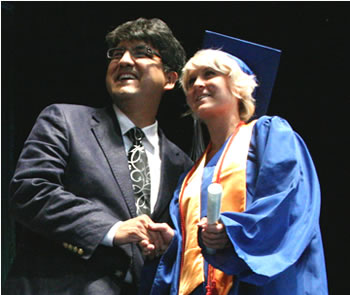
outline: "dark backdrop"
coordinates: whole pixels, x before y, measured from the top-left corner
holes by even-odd
[[[106,45],[103,39],[106,33],[122,22],[142,16],[147,18],[156,17],[163,19],[171,28],[190,56],[200,47],[204,30],[207,29],[283,50],[281,62],[268,114],[285,117],[306,142],[312,155],[320,178],[322,193],[321,225],[325,248],[330,294],[346,294],[348,276],[343,268],[348,262],[346,238],[349,234],[346,197],[348,193],[346,181],[349,181],[348,160],[349,146],[347,142],[348,130],[349,95],[348,90],[349,78],[348,45],[350,4],[345,2],[146,2],[7,2],[1,1],[2,27],[2,55],[1,96],[2,104],[2,219],[2,281],[6,275],[15,251],[15,236],[14,223],[7,211],[8,185],[24,141],[30,131],[39,112],[47,105],[59,102],[85,104],[93,106],[101,106],[108,101],[104,80],[107,63],[105,57]],[[185,101],[182,92],[178,89],[164,98],[161,107],[159,121],[169,138],[188,152],[192,136],[189,119],[181,119]]]

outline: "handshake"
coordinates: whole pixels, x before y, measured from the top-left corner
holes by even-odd
[[[114,237],[113,242],[114,246],[122,245],[128,243],[138,243],[142,250],[144,256],[148,256],[150,258],[158,257],[164,253],[168,247],[174,235],[174,230],[166,223],[157,223],[153,222],[151,218],[147,215],[141,215],[139,216],[122,222],[117,231]]]
[[[166,223],[155,223],[148,215],[141,215],[137,217],[123,222],[118,229],[114,237],[113,242],[115,246],[122,245],[128,243],[138,243],[142,250],[144,256],[152,258],[161,256],[167,249],[175,233],[173,229]],[[199,231],[204,245],[209,248],[216,249],[222,249],[228,246],[229,240],[225,230],[225,227],[220,221],[215,224],[208,224],[206,216],[196,225],[202,230]]]

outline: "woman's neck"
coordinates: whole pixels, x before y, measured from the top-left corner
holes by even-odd
[[[235,116],[231,116],[228,120],[224,120],[221,118],[211,120],[208,122],[206,122],[207,127],[210,135],[211,144],[211,148],[209,152],[208,151],[207,159],[210,160],[219,150],[228,138],[231,136],[241,120],[240,119],[240,118]]]

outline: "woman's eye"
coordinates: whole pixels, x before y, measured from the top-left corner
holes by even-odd
[[[196,79],[196,78],[193,77],[189,79],[188,82],[188,87],[192,87]]]
[[[204,74],[206,78],[208,78],[216,75],[216,72],[212,70],[206,70]]]

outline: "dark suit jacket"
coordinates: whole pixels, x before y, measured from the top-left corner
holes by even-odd
[[[128,270],[132,271],[135,286],[138,282],[143,260],[140,250],[135,243],[113,248],[100,245],[101,241],[112,225],[119,221],[136,217],[136,211],[126,155],[118,122],[112,107],[97,109],[84,106],[58,104],[47,107],[40,115],[25,144],[10,186],[10,205],[17,222],[23,226],[18,243],[17,255],[12,269],[9,274],[4,293],[24,295],[57,294],[97,294],[101,295],[120,294],[121,285]],[[168,206],[180,175],[192,165],[191,160],[159,131],[162,166],[159,197],[151,219],[160,222],[169,222]]]

